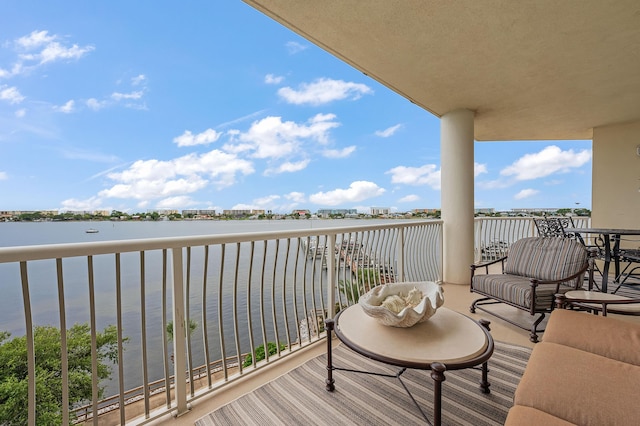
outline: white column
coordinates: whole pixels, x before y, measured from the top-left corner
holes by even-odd
[[[441,117],[441,208],[443,223],[443,278],[445,283],[462,284],[469,284],[470,276],[469,266],[473,263],[474,256],[474,114],[471,110],[461,109],[447,113]]]

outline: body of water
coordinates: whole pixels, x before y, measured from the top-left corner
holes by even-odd
[[[257,220],[235,221],[93,222],[30,222],[0,223],[0,246],[4,247],[183,236],[210,235],[322,228],[390,223],[384,220],[287,220],[279,221]],[[123,335],[129,339],[124,351],[125,390],[142,384],[142,374],[140,369],[141,351],[140,278],[139,255],[135,253],[122,254],[122,309]],[[161,253],[157,251],[146,254],[145,302],[150,380],[162,378],[162,266]],[[58,298],[56,280],[55,261],[36,261],[29,264],[30,297],[34,324],[59,326]],[[90,322],[89,298],[86,258],[71,258],[64,260],[65,301],[68,327],[75,323]],[[0,300],[0,330],[9,331],[15,336],[24,335],[24,315],[19,270],[16,264],[0,265],[0,286],[3,296]],[[116,324],[115,276],[113,269],[114,256],[96,256],[94,260],[96,305],[96,322],[99,330],[110,324]],[[202,310],[202,252],[194,250],[192,258],[192,269],[194,275],[189,296],[191,315],[199,321]],[[237,304],[245,308],[248,303],[247,291],[243,290],[232,296],[233,276],[225,276],[224,298],[237,297]],[[217,289],[210,289],[211,299],[207,303],[209,331],[217,329]],[[233,335],[231,303],[224,302],[225,334]],[[251,296],[251,308],[259,319],[260,293],[255,289]],[[211,337],[213,341],[212,360],[220,359],[219,336],[214,331]],[[248,265],[244,264],[242,255],[238,282],[247,283]],[[112,380],[105,383],[107,395],[118,393],[117,381]],[[202,350],[195,349],[193,362],[195,366],[205,363]],[[199,328],[192,338],[194,348],[202,347],[202,332]],[[248,343],[245,330],[241,345],[241,352],[247,351]],[[209,271],[213,283],[218,277],[217,272]],[[241,326],[246,328],[246,314],[240,318]],[[235,351],[234,341],[227,341],[227,345]],[[169,291],[167,304],[170,312],[171,304]],[[87,233],[86,229],[94,229],[99,232]],[[325,274],[320,267],[315,273]],[[272,327],[268,327],[267,333],[273,333]],[[256,335],[260,336],[260,330],[256,328]],[[296,331],[296,324],[289,324]],[[291,339],[297,338],[297,330]],[[228,253],[231,258],[236,254]]]

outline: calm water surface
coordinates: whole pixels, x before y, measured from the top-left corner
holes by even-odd
[[[303,220],[272,221],[263,220],[245,221],[176,221],[152,222],[37,222],[0,223],[0,247],[168,237],[182,236],[207,235],[322,228],[363,225],[390,222],[382,220]],[[140,367],[141,349],[139,342],[141,337],[139,260],[137,254],[122,254],[123,328],[125,335],[129,339],[124,352],[125,388],[132,388],[142,383]],[[149,253],[146,263],[146,312],[151,381],[161,378],[162,370],[161,346],[162,342],[161,319],[161,263],[160,252]],[[55,281],[55,262],[49,261],[30,262],[29,270],[30,292],[34,325],[59,325],[58,296]],[[65,300],[68,326],[74,323],[89,321],[89,301],[86,258],[71,258],[64,261]],[[3,295],[0,299],[0,330],[6,330],[17,336],[24,334],[24,316],[18,265],[0,265],[0,286]],[[100,330],[108,324],[116,324],[114,287],[113,256],[106,259],[95,258],[94,263],[95,271],[96,311],[97,325]],[[198,319],[196,311],[201,310],[201,296],[195,288],[191,292],[191,310]],[[117,379],[105,382],[107,395],[117,393]],[[204,362],[201,351],[196,353],[193,365],[200,365]],[[201,333],[194,333],[194,345],[202,345]],[[247,304],[246,296],[240,293],[238,303]],[[88,228],[98,229],[99,233],[85,233]],[[211,353],[212,359],[221,358],[219,354]],[[209,318],[216,319],[213,311]]]

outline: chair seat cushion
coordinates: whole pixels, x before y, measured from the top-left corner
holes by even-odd
[[[531,282],[529,278],[514,275],[500,274],[491,274],[487,275],[474,275],[472,283],[472,287],[474,291],[500,300],[507,301],[516,305],[527,309],[531,309]],[[556,284],[544,284],[536,287],[536,292],[535,309],[552,309],[556,291]],[[571,287],[560,285],[559,292],[562,293],[572,290]]]

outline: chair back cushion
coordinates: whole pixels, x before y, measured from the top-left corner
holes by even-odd
[[[504,271],[506,274],[517,275],[547,281],[556,281],[574,275],[588,264],[588,252],[582,244],[572,239],[552,237],[531,237],[521,239],[513,243],[510,248]],[[579,281],[573,281],[565,284],[574,285]]]

